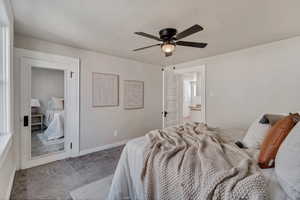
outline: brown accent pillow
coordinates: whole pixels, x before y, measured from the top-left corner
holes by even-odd
[[[300,117],[298,113],[294,114],[291,114],[277,121],[271,128],[268,132],[262,144],[259,157],[258,160],[259,166],[262,168],[269,168],[274,167],[274,161],[278,150],[281,144],[285,138],[296,124],[299,118]]]

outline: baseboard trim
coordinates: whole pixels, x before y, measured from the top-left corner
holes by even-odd
[[[124,140],[116,143],[110,144],[109,144],[93,148],[82,150],[79,152],[79,156],[81,156],[95,152],[104,150],[120,146],[125,144],[130,140]]]
[[[15,167],[11,176],[8,184],[8,188],[5,198],[7,200],[11,199],[10,198],[13,187],[14,180],[16,172],[17,167],[15,165]]]
[[[57,151],[59,152],[55,152],[43,155],[36,157],[35,157],[29,161],[24,162],[21,166],[21,169],[25,169],[30,168],[37,166],[38,166],[52,162],[65,159],[66,158],[70,157],[66,151]]]

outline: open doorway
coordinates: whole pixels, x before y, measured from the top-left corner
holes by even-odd
[[[202,112],[201,103],[201,72],[187,72],[182,74],[182,104],[182,111],[181,113],[183,122],[187,122],[191,121],[196,122],[203,122],[202,115],[201,110]]]
[[[206,113],[205,102],[206,98],[205,89],[205,65],[194,67],[183,67],[185,68],[168,67],[164,68],[163,73],[163,127],[171,126],[186,122],[199,122],[206,123]]]
[[[32,67],[31,74],[31,153],[32,157],[35,157],[47,154],[64,150],[64,125],[65,121],[64,114],[64,71],[62,70],[40,68],[36,67]]]
[[[195,67],[183,68],[176,69],[175,72],[179,77],[179,89],[178,96],[179,110],[178,115],[179,113],[179,119],[181,123],[188,122],[199,122],[206,123],[205,102],[206,98],[205,87],[205,80],[206,76],[205,71],[205,65]]]

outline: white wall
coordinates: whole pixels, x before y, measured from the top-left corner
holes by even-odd
[[[9,149],[8,149],[5,157],[7,157],[1,162],[0,171],[0,200],[5,199],[10,196],[9,195],[11,192],[14,176],[16,168],[16,165],[15,154],[13,146],[11,145]]]
[[[0,3],[0,7],[5,6],[2,8],[5,8],[9,23],[9,27],[10,47],[10,63],[9,61],[10,66],[9,73],[10,77],[10,81],[9,85],[10,89],[10,106],[9,111],[10,109],[9,115],[10,113],[9,120],[9,130],[12,135],[11,140],[12,145],[9,145],[6,147],[5,156],[1,155],[0,174],[0,195],[1,199],[8,199],[10,194],[14,176],[16,167],[16,163],[15,150],[16,152],[15,143],[15,132],[13,124],[14,118],[14,104],[12,103],[14,100],[14,96],[13,73],[13,69],[12,65],[13,61],[13,46],[14,38],[13,31],[14,33],[13,26],[14,26],[13,19],[13,14],[9,0],[1,0]],[[3,16],[4,12],[2,9],[0,15]]]
[[[213,126],[228,127],[247,128],[252,121],[261,113],[266,112],[277,112],[281,113],[288,112],[295,112],[300,110],[300,94],[299,90],[300,82],[300,37],[297,37],[250,48],[226,54],[188,62],[177,65],[177,68],[186,67],[197,66],[205,64],[207,69],[206,80],[206,114],[208,124]]]
[[[39,99],[41,105],[40,110],[43,114],[47,110],[48,104],[48,102],[52,96],[53,97],[64,98],[64,71],[61,70],[47,69],[35,67],[33,69],[32,67],[31,82],[31,97],[34,98]]]
[[[23,48],[61,55],[75,57],[79,57],[81,61],[80,93],[80,151],[118,142],[123,140],[132,138],[146,134],[149,130],[161,127],[162,93],[162,77],[160,67],[130,60],[124,59],[90,51],[69,47],[18,35],[15,35],[15,46],[19,48]],[[92,108],[92,72],[113,73],[120,75],[120,107]],[[145,91],[145,108],[138,110],[123,110],[123,80],[139,80],[144,81]],[[15,83],[16,87],[20,85],[19,81],[20,74],[18,61],[15,65]],[[113,133],[116,129],[119,135],[115,137]],[[19,111],[19,103],[17,99],[15,103]],[[16,89],[15,95],[19,95],[19,91]],[[16,128],[21,128],[19,123]]]

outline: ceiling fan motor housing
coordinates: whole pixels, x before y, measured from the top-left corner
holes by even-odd
[[[173,39],[173,37],[177,34],[177,30],[173,28],[165,28],[167,29],[163,29],[159,31],[160,38],[164,41],[169,41]]]

